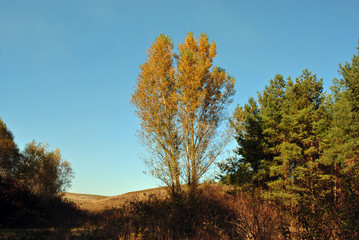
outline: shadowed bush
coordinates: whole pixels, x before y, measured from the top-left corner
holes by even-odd
[[[289,228],[289,223],[279,210],[277,206],[254,195],[239,193],[235,193],[229,194],[219,190],[219,188],[211,186],[203,189],[199,192],[195,198],[185,194],[175,199],[167,198],[158,198],[154,195],[147,200],[141,201],[131,201],[124,205],[116,209],[111,209],[107,210],[102,213],[102,224],[97,223],[98,227],[93,231],[88,233],[85,239],[204,239],[285,239]]]
[[[46,197],[33,194],[26,185],[20,183],[14,179],[0,176],[0,210],[1,214],[0,223],[0,228],[37,228],[60,227],[65,227],[76,226],[79,220],[86,213],[79,210],[75,204],[61,198],[61,196],[48,196]]]

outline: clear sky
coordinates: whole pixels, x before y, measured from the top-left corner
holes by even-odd
[[[146,168],[140,157],[147,154],[135,136],[140,124],[129,102],[139,71],[139,65],[146,60],[146,51],[160,33],[169,35],[176,46],[184,40],[187,32],[192,31],[197,37],[205,31],[211,40],[217,43],[217,56],[215,63],[237,79],[234,101],[229,112],[238,104],[244,104],[249,96],[256,96],[256,92],[261,90],[276,73],[296,77],[306,67],[323,80],[327,90],[337,73],[339,63],[349,61],[356,51],[359,35],[359,1],[299,0],[226,1],[222,0],[190,1],[151,0],[135,1],[81,0],[41,1],[0,0],[0,116],[14,135],[20,149],[33,140],[50,143],[51,149],[59,148],[64,159],[70,161],[76,174],[70,192],[112,195],[158,186],[158,181],[143,173]]]

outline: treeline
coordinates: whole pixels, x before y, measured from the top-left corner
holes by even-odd
[[[73,172],[70,163],[63,159],[58,149],[49,152],[47,144],[37,143],[33,141],[27,144],[23,151],[20,151],[16,144],[12,133],[0,117],[0,210],[1,214],[0,223],[0,227],[44,227],[53,226],[64,220],[62,216],[76,212],[76,207],[72,204],[63,201],[60,194],[69,187],[73,176]]]
[[[262,196],[271,201],[280,201],[286,211],[290,212],[295,220],[299,221],[306,237],[312,239],[359,239],[359,56],[357,52],[353,57],[351,62],[339,66],[340,79],[334,79],[330,94],[323,92],[323,81],[306,69],[297,79],[286,78],[278,73],[258,95],[256,99],[251,97],[245,105],[236,108],[230,121],[235,131],[235,137],[238,144],[235,155],[226,162],[220,165],[222,172],[221,181],[228,184],[238,185],[243,189],[254,191],[259,189]]]

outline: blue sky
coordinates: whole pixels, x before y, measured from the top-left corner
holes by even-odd
[[[59,148],[63,157],[71,163],[76,175],[69,192],[113,195],[158,186],[158,180],[142,173],[146,168],[140,157],[147,154],[135,136],[140,125],[129,102],[141,64],[146,60],[146,51],[160,33],[168,34],[176,45],[184,40],[187,32],[192,31],[197,37],[205,31],[211,40],[217,43],[217,56],[215,64],[225,69],[236,78],[236,94],[229,112],[238,104],[244,104],[249,96],[256,96],[256,92],[261,90],[276,73],[296,77],[306,68],[324,79],[325,89],[329,88],[333,78],[337,76],[338,64],[350,60],[358,45],[359,31],[359,0],[332,1],[324,0],[296,1],[292,0],[234,1],[209,0],[205,1],[149,1],[104,1],[84,0],[40,1],[0,0],[0,116],[14,135],[20,149],[33,140],[50,143],[51,149]]]

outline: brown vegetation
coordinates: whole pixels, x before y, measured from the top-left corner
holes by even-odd
[[[244,193],[231,187],[215,184],[202,184],[198,190],[198,194],[195,198],[187,191],[175,199],[171,198],[164,188],[159,188],[129,193],[113,197],[75,194],[65,194],[66,199],[74,199],[81,208],[91,209],[93,213],[89,213],[81,229],[67,233],[68,239],[116,239],[283,239],[287,237],[297,240],[296,233],[290,231],[290,220],[280,209],[279,205],[261,198],[258,193],[252,194]],[[114,203],[111,209],[109,203]]]
[[[285,239],[285,237],[290,235],[289,228],[289,220],[280,210],[276,204],[263,200],[256,194],[246,194],[233,190],[227,192],[228,188],[218,185],[208,185],[200,187],[196,198],[192,198],[190,194],[183,194],[180,198],[174,199],[169,197],[159,198],[154,194],[145,200],[129,201],[116,208],[106,210],[102,212],[97,220],[96,229],[88,233],[87,237],[93,239]]]
[[[103,210],[110,209],[115,207],[120,206],[130,201],[140,201],[147,200],[151,195],[155,195],[159,198],[166,197],[167,193],[165,188],[160,187],[158,188],[148,189],[140,191],[129,192],[121,195],[113,196],[104,196],[87,194],[69,193],[64,193],[64,198],[70,201],[75,203],[80,209],[87,210],[94,212],[98,212]]]

